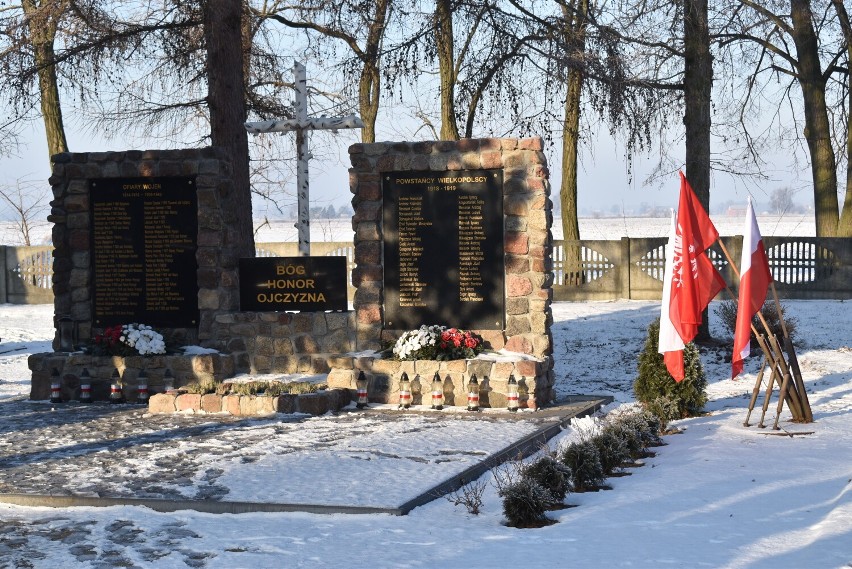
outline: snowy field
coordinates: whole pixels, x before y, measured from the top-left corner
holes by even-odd
[[[623,236],[628,237],[667,237],[669,228],[670,218],[624,217],[611,218],[582,218],[578,219],[581,239],[598,240],[618,239]],[[767,215],[757,217],[763,236],[793,237],[810,236],[816,235],[813,214],[789,214],[782,216]],[[352,241],[353,235],[350,219],[328,220],[312,220],[311,239],[317,241]],[[261,227],[256,234],[256,242],[296,241],[296,232],[292,221],[272,221],[270,225]],[[716,215],[711,216],[721,236],[742,235],[743,216],[723,216]],[[562,239],[561,218],[555,218],[552,230],[554,239]]]
[[[670,218],[624,217],[607,218],[579,218],[581,239],[595,240],[618,239],[623,236],[630,237],[666,237]],[[768,215],[758,216],[758,222],[763,236],[795,237],[816,235],[813,214],[788,214],[783,216]],[[313,219],[311,223],[311,241],[351,241],[354,235],[350,219]],[[268,242],[297,242],[297,234],[293,221],[273,220],[268,225],[255,221],[256,228],[255,241],[259,243]],[[742,216],[730,216],[712,215],[713,220],[721,236],[738,235],[742,233]],[[23,245],[20,231],[10,222],[0,220],[0,243],[8,245]],[[51,241],[51,224],[44,222],[36,222],[31,229],[31,244],[36,245],[49,245]],[[555,218],[553,226],[553,239],[562,239],[561,218]]]
[[[816,421],[810,425],[791,425],[786,408],[781,417],[782,432],[814,431],[807,436],[770,436],[766,430],[742,427],[759,360],[753,357],[746,364],[746,373],[737,381],[729,380],[728,348],[701,352],[709,382],[707,416],[677,422],[683,433],[666,437],[667,444],[628,476],[608,480],[613,490],[569,495],[566,502],[576,507],[549,513],[558,523],[545,528],[520,530],[504,526],[501,505],[488,473],[483,513],[476,517],[442,499],[399,517],[384,515],[320,515],[300,513],[217,515],[183,511],[167,515],[133,507],[55,509],[0,506],[0,567],[147,567],[274,568],[280,567],[605,568],[711,567],[792,569],[852,567],[852,326],[852,301],[787,301],[789,315],[798,320],[797,352]],[[554,340],[558,393],[611,394],[616,400],[609,410],[632,402],[631,385],[648,323],[659,313],[657,302],[619,301],[554,304]],[[0,411],[11,410],[29,391],[26,355],[50,349],[52,306],[0,306]],[[325,462],[311,472],[264,471],[245,481],[245,492],[277,486],[313,484],[322,489],[344,484],[332,463]],[[402,487],[420,473],[406,471],[362,483]],[[585,418],[564,431],[551,445],[565,444],[593,422]],[[711,305],[711,331],[716,338],[726,337]],[[137,469],[157,472],[157,463],[139,463]],[[4,433],[0,443],[15,444],[15,433]],[[767,419],[773,420],[777,393]],[[343,421],[334,428],[349,429]]]

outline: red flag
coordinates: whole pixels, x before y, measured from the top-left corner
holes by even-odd
[[[749,200],[746,213],[741,263],[740,268],[740,283],[732,362],[732,379],[742,372],[744,360],[750,353],[751,320],[755,314],[764,304],[769,286],[772,281],[768,260],[754,213],[751,200]]]
[[[703,311],[709,303],[725,286],[725,282],[705,253],[706,249],[718,238],[718,232],[681,172],[681,186],[677,222],[675,248],[673,261],[672,294],[670,308],[671,321],[685,344],[690,342],[697,333]]]

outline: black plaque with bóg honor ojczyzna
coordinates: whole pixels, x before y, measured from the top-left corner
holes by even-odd
[[[425,323],[476,329],[504,329],[504,255],[502,170],[437,171],[389,172],[382,175],[383,201],[384,326],[393,329],[414,329]]]
[[[265,257],[240,259],[239,269],[240,285],[240,311],[343,311],[347,309],[347,279],[346,256],[325,256],[323,257]]]
[[[93,323],[96,327],[136,322],[161,327],[195,327],[199,320],[196,252],[198,227],[195,177],[97,178],[89,181],[91,232],[91,275]]]

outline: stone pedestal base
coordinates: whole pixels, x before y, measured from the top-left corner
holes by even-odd
[[[427,360],[401,361],[371,358],[341,358],[332,364],[328,379],[328,388],[347,388],[354,391],[360,370],[364,372],[369,381],[369,397],[371,402],[395,404],[399,402],[399,381],[404,371],[409,376],[412,388],[412,405],[431,405],[431,386],[436,371],[442,380],[444,393],[444,406],[467,406],[467,383],[472,375],[476,374],[480,387],[480,406],[484,408],[505,408],[508,379],[512,374],[519,383],[520,407],[536,408],[549,404],[554,398],[553,388],[554,378],[552,359],[534,360],[519,356],[502,356],[493,360],[479,359],[443,361]]]
[[[59,373],[63,401],[78,400],[80,393],[79,377],[83,369],[87,369],[92,379],[92,399],[96,401],[109,399],[110,385],[113,372],[117,369],[122,379],[124,396],[127,401],[136,401],[139,371],[145,370],[149,394],[163,392],[163,377],[166,370],[170,369],[174,378],[174,386],[178,387],[196,382],[219,381],[234,375],[234,361],[230,355],[217,353],[189,355],[135,356],[93,356],[82,353],[43,353],[30,355],[28,362],[32,375],[30,399],[49,399],[51,379],[55,368]]]
[[[322,415],[330,411],[335,412],[346,406],[351,398],[349,391],[342,389],[334,389],[302,394],[291,394],[276,396],[242,395],[234,394],[222,395],[213,393],[204,395],[172,392],[153,395],[149,402],[149,412],[153,414],[167,414],[190,411],[197,413],[226,413],[236,416],[263,416],[279,413],[300,413],[314,415]]]

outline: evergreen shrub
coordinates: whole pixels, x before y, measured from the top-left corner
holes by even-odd
[[[609,428],[605,428],[599,433],[590,439],[598,449],[602,466],[606,474],[612,474],[623,463],[629,459],[630,455],[626,442],[615,429]]]
[[[565,448],[560,457],[561,462],[571,470],[574,490],[578,492],[594,489],[602,485],[606,477],[600,454],[596,445],[590,440],[574,441]]]
[[[503,511],[509,525],[517,527],[527,527],[539,524],[547,520],[545,512],[554,499],[548,490],[536,482],[532,478],[523,476],[518,480],[501,488],[498,493],[503,499]]]
[[[571,480],[571,471],[569,467],[561,463],[548,453],[524,467],[522,472],[523,476],[531,479],[547,490],[551,495],[554,503],[562,503],[568,493]]]
[[[676,382],[666,369],[662,354],[658,354],[659,318],[649,326],[644,349],[639,355],[638,368],[638,376],[633,385],[636,398],[647,410],[658,415],[663,422],[699,415],[707,401],[706,389],[707,383],[697,347],[691,342],[684,347],[684,364],[685,378],[680,382]],[[658,401],[661,397],[666,401]]]

